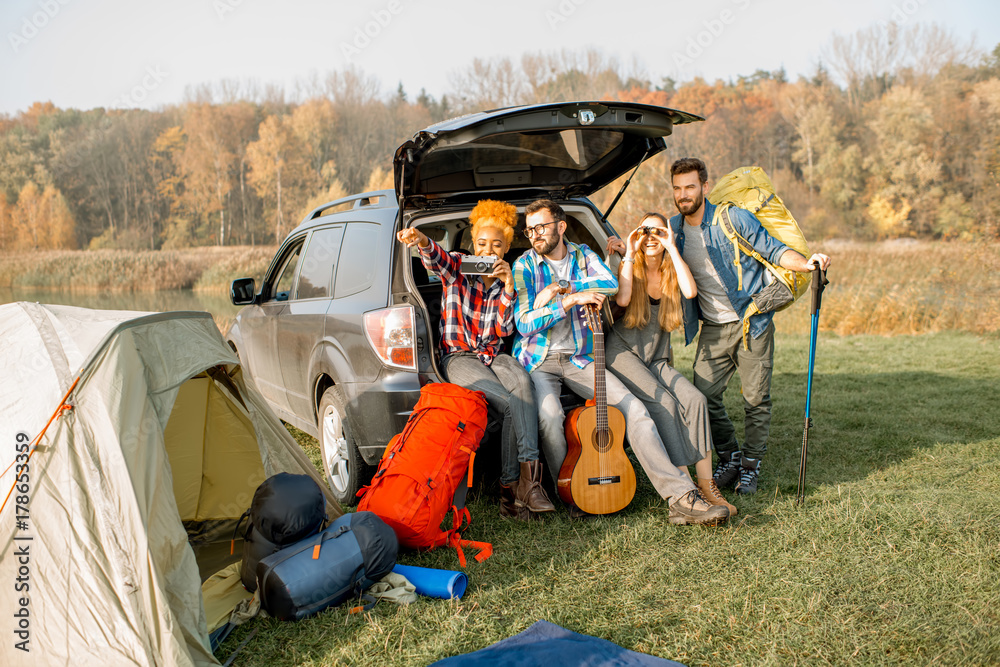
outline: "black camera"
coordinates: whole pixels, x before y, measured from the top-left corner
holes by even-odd
[[[492,274],[494,265],[497,260],[495,256],[466,256],[462,261],[460,267],[461,272],[466,275],[488,275]]]

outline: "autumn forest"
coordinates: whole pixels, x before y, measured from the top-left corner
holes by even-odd
[[[13,116],[0,116],[0,251],[75,248],[165,249],[209,245],[272,245],[292,229],[311,208],[351,192],[392,187],[392,150],[419,129],[462,113],[511,105],[585,99],[630,101],[671,107],[705,116],[706,122],[676,128],[665,152],[642,167],[611,219],[622,228],[642,210],[671,212],[666,166],[679,156],[702,156],[714,178],[744,164],[763,166],[810,237],[868,240],[899,238],[994,240],[1000,237],[1000,44],[988,54],[934,26],[916,25],[907,29],[875,26],[852,35],[833,37],[812,75],[791,82],[784,71],[762,71],[713,82],[696,79],[683,82],[632,70],[596,51],[527,54],[518,59],[475,60],[450,75],[451,91],[439,98],[398,87],[390,93],[359,69],[338,70],[300,83],[291,91],[250,81],[230,81],[190,88],[183,103],[153,111],[134,109],[61,109],[44,100]],[[620,184],[614,184],[594,198],[599,205],[609,203]]]

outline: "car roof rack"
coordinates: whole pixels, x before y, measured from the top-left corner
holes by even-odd
[[[395,190],[386,190],[372,191],[341,198],[324,204],[316,208],[307,216],[305,220],[313,220],[324,215],[329,209],[347,204],[353,203],[349,210],[354,210],[362,208],[387,208],[396,206]]]

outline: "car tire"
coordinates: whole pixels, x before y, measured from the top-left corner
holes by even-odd
[[[324,392],[319,406],[318,427],[320,451],[324,470],[329,485],[335,498],[342,506],[353,506],[358,500],[356,494],[361,487],[369,481],[373,470],[363,460],[351,435],[351,429],[346,416],[346,402],[339,388],[334,386],[329,388]]]

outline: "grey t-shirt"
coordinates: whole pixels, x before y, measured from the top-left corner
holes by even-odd
[[[697,287],[699,304],[703,319],[712,323],[722,324],[741,320],[730,302],[724,286],[708,255],[701,227],[686,226],[684,249],[682,255],[691,270]]]
[[[569,312],[566,317],[551,327],[550,332],[550,346],[548,352],[553,353],[576,353],[576,345],[573,335],[570,317],[573,313]],[[568,252],[563,259],[558,261],[544,258],[556,280],[570,280],[573,256]]]

